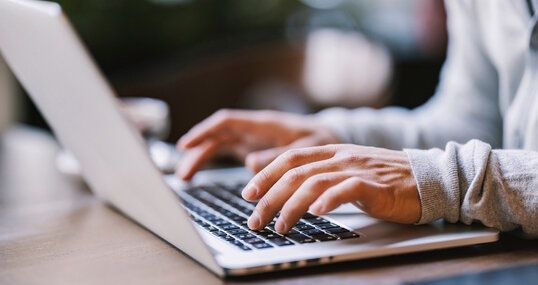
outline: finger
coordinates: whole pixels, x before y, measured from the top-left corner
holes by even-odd
[[[178,146],[182,148],[188,148],[193,147],[204,141],[207,138],[215,135],[229,128],[238,128],[236,129],[246,128],[256,123],[251,117],[253,112],[230,110],[220,110],[215,113],[200,123],[195,126],[179,139]]]
[[[307,137],[301,138],[288,145],[280,147],[277,147],[250,153],[246,156],[245,165],[250,169],[256,173],[260,171],[269,164],[273,161],[280,155],[286,151],[290,149],[296,148],[316,146],[318,141],[312,136]]]
[[[371,183],[358,177],[352,177],[328,189],[315,201],[310,208],[311,212],[316,215],[323,215],[335,209],[339,206],[345,203],[357,201],[360,203],[370,203],[375,200],[375,197],[378,191],[379,185]]]
[[[215,157],[220,148],[224,147],[228,143],[232,142],[234,140],[230,137],[218,137],[220,138],[210,139],[205,141],[199,145],[190,149],[185,151],[179,167],[178,174],[182,179],[187,180],[191,179],[194,175],[201,167],[205,163],[214,157]]]
[[[287,147],[277,147],[264,150],[249,153],[245,159],[245,166],[251,170],[255,173],[259,172],[277,157],[288,149]]]
[[[339,166],[336,164],[325,160],[311,163],[292,169],[283,175],[281,179],[262,197],[256,206],[248,223],[249,227],[256,229],[264,228],[266,224],[273,220],[275,216],[285,203],[300,186],[302,184],[310,177],[321,173],[332,172],[336,170]]]
[[[298,222],[301,217],[305,214],[312,203],[329,188],[349,178],[354,174],[347,172],[331,172],[329,173],[323,173],[312,176],[304,182],[284,205],[282,208],[281,213],[275,225],[275,228],[278,232],[283,234],[288,232],[290,228]]]
[[[242,193],[243,198],[251,201],[259,199],[288,171],[302,165],[330,158],[334,156],[335,151],[334,147],[324,146],[316,147],[292,149],[289,150],[279,156],[267,166],[255,175],[247,185]]]

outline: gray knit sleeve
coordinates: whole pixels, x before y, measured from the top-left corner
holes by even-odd
[[[334,131],[342,142],[381,147],[392,149],[444,147],[450,141],[464,143],[472,139],[479,139],[495,147],[502,147],[503,120],[500,112],[499,99],[499,81],[497,72],[483,45],[482,36],[478,29],[480,25],[476,21],[476,7],[467,1],[447,1],[449,42],[447,58],[442,71],[436,94],[425,104],[412,110],[394,107],[380,109],[362,108],[351,110],[336,108],[324,110],[316,115],[316,118]]]
[[[477,140],[473,140],[463,145],[448,142],[444,151],[439,149],[424,150],[406,149],[418,186],[422,210],[422,215],[419,224],[427,223],[442,218],[450,222],[462,222],[469,225],[474,221],[479,221],[489,227],[493,227],[503,231],[508,231],[520,228],[528,234],[538,238],[538,152],[518,150],[492,150],[490,145]]]

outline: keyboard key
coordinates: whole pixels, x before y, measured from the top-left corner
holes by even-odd
[[[274,220],[267,224],[267,227],[271,229],[272,230],[274,230],[274,228],[276,221]]]
[[[227,235],[225,232],[221,231],[215,231],[211,232],[211,233],[217,236],[222,237]]]
[[[243,213],[250,216],[252,214],[253,210],[245,207],[238,207],[237,209]]]
[[[303,233],[310,236],[318,234],[324,234],[324,232],[322,230],[314,228],[314,229],[303,231]]]
[[[232,244],[236,246],[245,251],[248,251],[252,249],[250,248],[241,242],[237,240],[234,240],[230,242]]]
[[[246,243],[251,244],[264,243],[264,241],[259,238],[255,237],[253,238],[242,240]]]
[[[227,231],[229,234],[234,235],[244,234],[248,233],[248,232],[242,229],[233,229],[235,230],[231,230]]]
[[[276,244],[278,246],[286,246],[293,245],[293,243],[285,238],[281,238],[283,237],[279,238],[271,239],[269,241],[272,243]]]
[[[287,234],[297,234],[300,232],[294,229],[290,229]]]
[[[221,227],[225,225],[230,225],[230,223],[229,222],[222,219],[218,219],[218,220],[213,221],[213,224],[219,227]]]
[[[240,248],[245,251],[248,251],[253,250],[247,246],[243,245],[238,248]]]
[[[212,226],[211,226],[204,228],[211,232],[218,231],[218,229]]]
[[[228,231],[228,230],[232,230],[239,229],[239,227],[235,225],[229,223],[226,225],[224,225],[220,227],[222,229]]]
[[[227,236],[223,236],[222,238],[227,241],[231,242],[231,241],[235,240],[234,237],[233,237],[229,235],[225,235]]]
[[[347,231],[349,232],[339,233],[335,233],[334,235],[341,239],[344,239],[357,238],[361,236],[356,233],[352,232]]]
[[[217,217],[216,216],[211,214],[212,215],[209,215],[205,217],[204,218],[209,221],[211,222],[221,219]]]
[[[245,240],[254,238],[257,237],[249,233],[244,233],[246,234],[241,234],[235,235],[238,239]]]
[[[281,235],[277,233],[270,233],[263,235],[263,237],[270,240],[270,239],[281,238]]]
[[[297,225],[294,227],[293,228],[300,231],[309,230],[314,229],[314,227],[309,225],[303,224],[301,225]]]
[[[327,241],[336,240],[337,238],[333,236],[326,234],[322,233],[324,234],[320,234],[312,235],[312,239],[313,238],[320,241]]]
[[[312,219],[306,219],[307,221],[308,222],[315,225],[320,224],[321,224],[325,223],[330,222],[325,219],[320,217],[316,217]]]
[[[332,234],[340,233],[349,232],[349,230],[339,227],[335,228],[331,228],[324,230]]]
[[[325,223],[321,224],[316,224],[316,228],[317,227],[321,229],[325,229],[336,228],[340,227],[336,224],[334,223]]]
[[[313,219],[318,217],[309,213],[305,213],[302,218],[305,219]]]
[[[253,244],[251,245],[258,249],[262,249],[270,248],[274,247],[267,243],[255,243],[257,244]]]
[[[305,235],[301,234],[293,234],[289,235],[286,235],[286,237],[295,241],[299,243],[310,243],[315,242],[315,240]]]
[[[235,222],[240,223],[244,221],[247,221],[247,219],[238,215],[234,215],[230,217],[229,218]]]
[[[274,232],[268,229],[261,229],[263,230],[258,230],[252,231],[256,234],[263,236],[265,236],[269,234],[274,233]]]

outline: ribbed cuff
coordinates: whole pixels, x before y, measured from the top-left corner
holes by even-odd
[[[443,218],[450,222],[457,222],[459,215],[459,205],[458,176],[457,167],[453,160],[452,156],[439,149],[423,150],[409,149],[405,149],[409,159],[414,176],[416,181],[421,202],[421,218],[417,224],[425,224]]]

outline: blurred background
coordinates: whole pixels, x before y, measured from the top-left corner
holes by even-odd
[[[240,0],[61,0],[60,3],[98,64],[120,97],[150,97],[163,100],[170,105],[171,126],[168,141],[173,142],[193,125],[220,108],[273,109],[301,113],[315,112],[329,106],[342,106],[352,108],[364,106],[378,108],[389,105],[396,105],[412,108],[424,102],[434,93],[446,48],[446,18],[442,0],[266,0],[262,1]],[[13,78],[4,62],[0,58],[0,131],[15,123],[20,123],[47,129],[47,125],[23,90]]]

